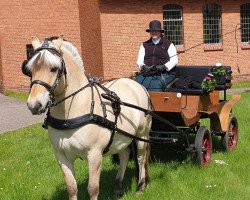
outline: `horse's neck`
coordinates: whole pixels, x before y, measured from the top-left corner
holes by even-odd
[[[55,107],[51,109],[51,115],[54,117],[61,119],[69,119],[73,118],[89,113],[90,109],[91,97],[91,89],[92,88],[88,87],[87,88],[66,100]],[[87,85],[89,82],[87,78],[84,73],[84,71],[79,68],[76,63],[71,61],[69,57],[65,54],[64,59],[67,72],[67,86],[63,93],[61,93],[61,95],[56,97],[56,101],[57,101],[66,97],[83,87]]]

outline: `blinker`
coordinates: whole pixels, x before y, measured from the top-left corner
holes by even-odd
[[[26,66],[28,62],[28,60],[24,60],[21,67],[22,69],[22,73],[27,76],[30,77],[32,77],[31,71],[29,69],[28,70]]]

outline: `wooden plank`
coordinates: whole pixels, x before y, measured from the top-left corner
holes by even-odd
[[[181,112],[181,103],[182,97],[177,97],[177,93],[173,92],[149,92],[150,97],[155,111],[164,112]]]

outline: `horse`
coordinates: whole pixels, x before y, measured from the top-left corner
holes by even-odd
[[[126,168],[131,151],[129,146],[135,139],[125,136],[119,132],[123,131],[139,138],[148,139],[152,121],[152,117],[137,109],[125,106],[119,102],[123,101],[140,107],[146,109],[150,107],[149,97],[147,91],[139,84],[133,80],[128,78],[121,78],[102,84],[91,84],[91,79],[85,75],[84,65],[82,59],[77,50],[72,44],[64,39],[62,33],[58,38],[50,41],[46,39],[42,44],[36,36],[32,36],[32,45],[35,51],[34,55],[22,66],[23,73],[30,76],[31,80],[30,91],[27,103],[28,108],[33,115],[41,114],[49,110],[47,114],[48,126],[48,135],[53,147],[54,153],[57,160],[64,175],[68,195],[70,200],[77,200],[77,184],[74,175],[74,161],[79,158],[87,161],[89,174],[87,191],[91,200],[97,200],[99,193],[101,166],[103,156],[109,156],[115,154],[119,155],[120,163],[116,177],[114,191],[117,196],[123,194],[123,181]],[[135,140],[135,144],[137,152],[137,163],[139,168],[137,193],[140,193],[144,191],[148,181],[148,162],[149,146],[147,142]],[[94,122],[90,120],[83,125],[67,128],[66,122],[70,122],[74,125],[83,115],[93,120],[93,116],[104,122],[100,123]],[[105,98],[100,94],[104,93],[104,89],[112,94],[109,99]],[[107,126],[106,123],[112,124],[114,126]],[[118,109],[113,108],[115,104]],[[61,123],[59,128],[56,126]],[[117,127],[117,130],[111,127]],[[112,101],[110,99],[117,99]]]

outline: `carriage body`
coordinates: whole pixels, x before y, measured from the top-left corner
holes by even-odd
[[[167,120],[182,131],[177,131],[168,126],[157,119],[153,118],[152,129],[150,135],[151,139],[156,141],[169,140],[169,145],[176,145],[176,141],[180,140],[180,138],[185,138],[184,142],[178,145],[182,147],[185,146],[185,151],[195,153],[195,159],[198,164],[202,166],[207,166],[211,160],[212,146],[212,135],[221,136],[223,149],[230,151],[236,148],[238,137],[238,126],[237,119],[233,116],[232,111],[233,106],[240,100],[240,95],[233,95],[231,99],[227,100],[226,90],[231,87],[232,74],[228,75],[225,75],[222,82],[217,81],[217,85],[213,91],[205,92],[201,89],[177,89],[169,87],[167,92],[149,92],[153,108],[155,114]],[[205,76],[213,70],[213,66],[176,66],[176,73],[177,77],[182,77],[185,75],[189,75],[201,83]],[[200,119],[204,118],[208,118],[210,122],[210,128],[204,126],[200,126]],[[195,135],[195,140],[190,139],[190,135]],[[232,70],[229,66],[225,67],[226,71]]]

